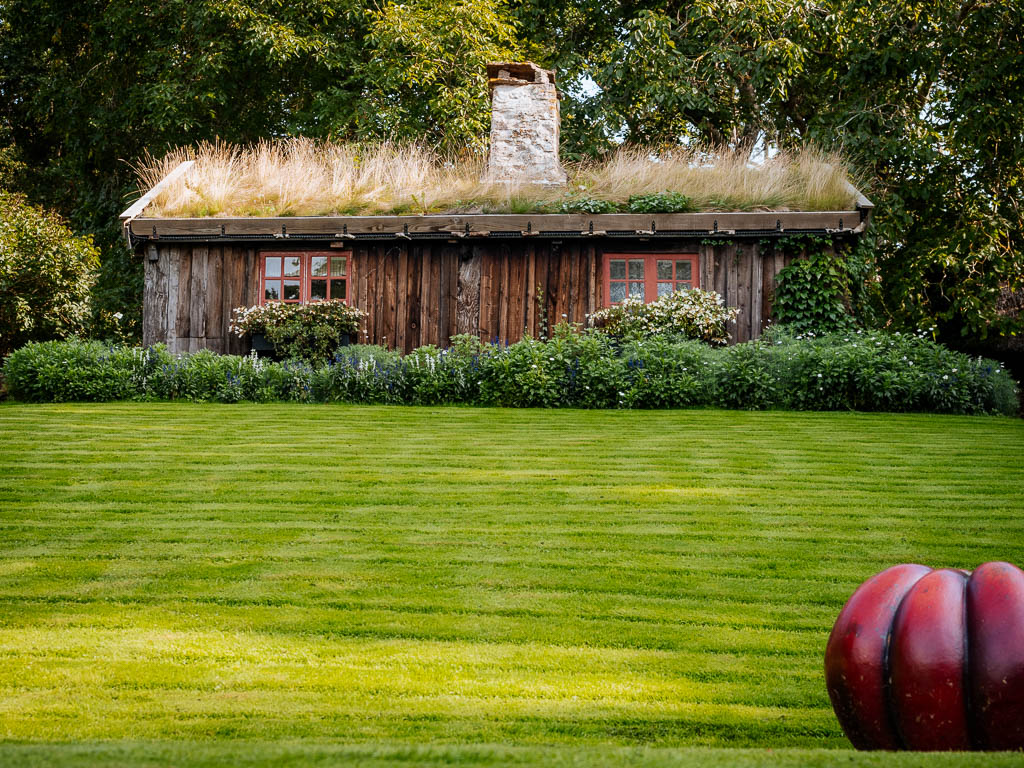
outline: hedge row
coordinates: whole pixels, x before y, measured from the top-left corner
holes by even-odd
[[[997,362],[960,354],[922,337],[876,332],[839,333],[820,337],[793,336],[777,331],[756,342],[718,349],[699,342],[658,338],[624,343],[599,332],[578,333],[563,325],[548,342],[529,339],[510,345],[482,344],[476,337],[458,336],[450,348],[423,347],[404,357],[376,346],[344,347],[333,360],[317,368],[298,361],[275,363],[251,357],[221,356],[206,351],[176,358],[161,348],[110,347],[97,342],[48,342],[28,345],[10,355],[3,370],[10,396],[27,401],[191,400],[224,402],[277,401],[371,403],[422,405],[461,404],[519,407],[628,408],[671,408],[701,406],[748,409],[915,411],[943,413],[1015,413],[1018,406],[1015,382]]]

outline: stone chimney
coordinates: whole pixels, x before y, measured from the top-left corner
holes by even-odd
[[[542,69],[531,62],[515,63],[492,63],[487,66],[492,111],[490,143],[486,180],[546,184],[564,184],[567,176],[559,161],[560,116],[554,71]]]

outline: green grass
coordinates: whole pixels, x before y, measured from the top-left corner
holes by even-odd
[[[889,757],[851,752],[830,710],[821,669],[824,644],[837,611],[859,582],[887,566],[902,561],[970,568],[991,558],[1024,562],[1024,423],[1000,418],[805,413],[512,411],[489,409],[292,406],[102,405],[0,406],[0,741],[0,764],[283,765],[315,764],[712,765],[1019,765],[1020,755]]]

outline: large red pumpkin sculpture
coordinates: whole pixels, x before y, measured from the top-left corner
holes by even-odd
[[[826,681],[833,708],[846,735],[857,749],[968,750],[1024,750],[1024,571],[1006,562],[985,563],[972,573],[907,564],[894,566],[869,579],[856,590],[841,612],[830,635],[825,656]]]

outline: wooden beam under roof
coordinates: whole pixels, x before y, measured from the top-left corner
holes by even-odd
[[[861,232],[866,222],[859,210],[814,212],[717,212],[662,214],[458,214],[442,215],[194,218],[156,218],[136,217],[128,220],[128,231],[134,238],[153,238],[183,236],[195,238],[269,237],[300,240],[303,236],[336,237],[363,235],[391,235],[412,237],[425,234],[448,234],[454,237],[488,235],[494,233],[513,233],[521,235],[537,235],[565,233],[597,235],[609,231],[648,234],[664,231],[702,232],[720,234],[735,232],[804,230]]]

